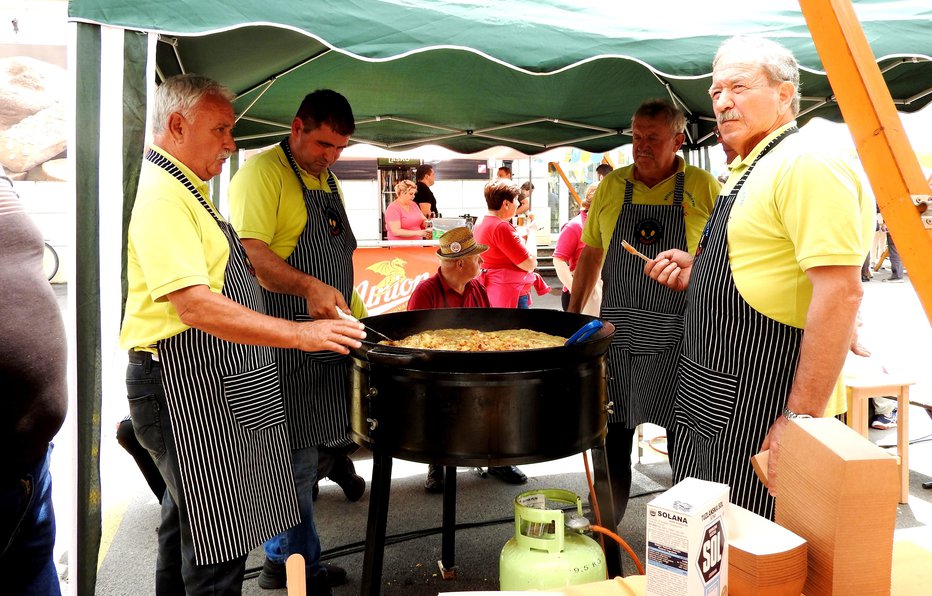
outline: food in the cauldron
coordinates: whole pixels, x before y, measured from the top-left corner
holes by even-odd
[[[384,345],[409,348],[454,351],[503,351],[548,348],[562,346],[566,338],[527,329],[519,329],[488,331],[482,331],[471,329],[440,329],[421,332],[393,342],[385,341],[379,342]]]

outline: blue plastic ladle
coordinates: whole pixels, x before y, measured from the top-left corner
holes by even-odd
[[[596,319],[587,323],[583,326],[569,338],[566,341],[564,345],[570,345],[583,342],[599,331],[604,325],[601,320]]]

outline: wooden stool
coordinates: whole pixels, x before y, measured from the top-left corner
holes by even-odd
[[[907,504],[909,494],[909,471],[908,460],[909,438],[908,429],[909,387],[916,382],[888,375],[875,375],[868,377],[845,377],[847,400],[847,425],[863,436],[868,438],[869,418],[868,399],[873,397],[896,396],[898,415],[897,420],[897,454],[899,459],[900,479],[900,503]]]

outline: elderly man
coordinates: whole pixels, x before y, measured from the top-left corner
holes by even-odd
[[[609,351],[609,398],[614,404],[614,413],[610,415],[606,446],[616,517],[620,521],[626,509],[631,482],[631,450],[636,426],[647,421],[671,430],[676,364],[682,330],[685,297],[644,277],[640,261],[622,248],[623,240],[651,258],[667,249],[695,250],[720,186],[710,173],[688,165],[677,153],[684,141],[685,118],[682,112],[669,102],[655,99],[643,102],[632,117],[633,165],[609,172],[600,183],[590,207],[582,237],[583,247],[575,270],[569,312],[580,312],[601,273],[603,282],[601,316],[621,329]]]
[[[440,262],[440,266],[436,274],[420,282],[415,288],[408,302],[407,309],[412,310],[439,308],[486,308],[491,305],[485,288],[476,278],[481,264],[480,255],[488,250],[488,246],[477,243],[469,229],[465,227],[451,229],[439,238],[440,247],[437,252]],[[443,466],[429,464],[425,490],[432,493],[442,493],[444,484]]]
[[[264,540],[300,522],[292,469],[281,390],[271,347],[345,353],[365,336],[360,324],[335,321],[300,323],[267,316],[260,288],[239,238],[210,201],[207,180],[218,174],[235,146],[231,132],[235,120],[229,91],[208,78],[190,74],[167,79],[156,92],[153,120],[153,144],[146,152],[129,229],[127,252],[128,296],[119,343],[130,352],[126,379],[131,417],[140,442],[153,456],[168,487],[163,499],[156,578],[156,594],[240,594],[247,553]]]
[[[348,312],[353,290],[353,254],[357,244],[346,213],[339,183],[329,167],[338,160],[356,126],[351,106],[341,94],[324,88],[305,96],[292,122],[291,133],[276,147],[248,160],[233,178],[229,193],[232,221],[263,286],[269,314],[294,321],[335,318],[338,310]],[[283,389],[302,523],[266,543],[266,560],[258,584],[265,589],[285,588],[285,560],[289,554],[300,553],[305,559],[312,593],[329,593],[329,587],[346,582],[346,572],[336,565],[320,563],[321,547],[313,516],[313,491],[324,454],[337,451],[331,478],[342,483],[348,498],[358,501],[366,487],[347,455],[347,358],[328,352],[305,353],[287,348],[275,354]]]
[[[731,485],[731,502],[772,518],[775,501],[753,473],[749,458],[759,450],[770,448],[770,492],[778,491],[776,472],[782,434],[789,419],[822,415],[840,373],[852,334],[861,294],[859,270],[873,233],[873,204],[842,156],[832,156],[796,132],[795,116],[799,108],[799,69],[793,54],[780,45],[765,39],[733,38],[722,44],[714,60],[710,97],[723,141],[739,154],[695,256],[677,250],[665,251],[643,267],[646,274],[673,289],[689,289],[676,404],[674,480],[690,476]]]

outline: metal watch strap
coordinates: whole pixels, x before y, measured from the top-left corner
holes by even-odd
[[[799,414],[790,410],[788,406],[785,406],[782,413],[783,417],[789,420],[796,419],[810,419],[813,417],[807,414]]]

